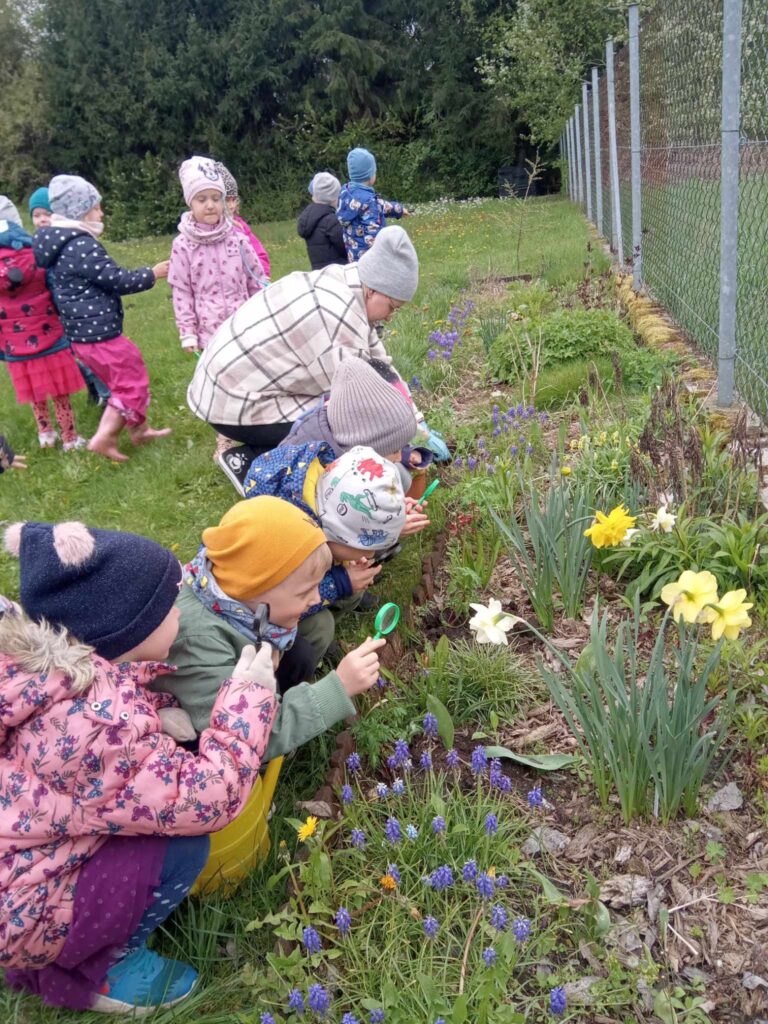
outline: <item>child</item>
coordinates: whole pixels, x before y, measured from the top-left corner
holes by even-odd
[[[48,187],[41,186],[34,191],[31,195],[28,202],[30,216],[35,230],[43,227],[47,227],[51,224],[52,212],[50,205]]]
[[[6,361],[18,404],[31,404],[41,448],[55,448],[58,437],[49,412],[48,399],[52,399],[55,415],[60,429],[63,451],[82,449],[87,442],[77,432],[69,395],[83,389],[83,381],[74,359],[47,286],[45,272],[36,266],[32,248],[33,238],[22,228],[18,210],[4,197],[0,197],[0,359]]]
[[[236,227],[243,232],[253,248],[258,258],[266,278],[270,277],[271,266],[269,256],[261,241],[257,238],[249,225],[239,214],[239,208],[240,202],[237,181],[223,163],[216,161],[216,167],[222,179],[225,189],[225,201],[229,215]]]
[[[0,474],[11,468],[21,470],[28,469],[25,456],[16,454],[5,437],[0,434]]]
[[[5,535],[6,550],[20,558],[20,611],[6,601],[0,625],[0,687],[3,709],[0,731],[0,960],[8,986],[38,993],[48,1004],[113,1013],[171,1006],[190,994],[198,978],[191,966],[161,957],[147,948],[147,938],[183,899],[207,860],[210,834],[233,820],[245,804],[258,771],[277,706],[270,652],[247,647],[218,693],[197,756],[185,751],[163,731],[163,714],[170,699],[148,689],[177,634],[179,614],[175,606],[182,569],[174,555],[152,541],[131,534],[89,529],[80,523],[25,523],[9,527]]]
[[[320,172],[313,177],[308,190],[313,199],[302,212],[298,220],[297,232],[305,241],[312,270],[319,270],[331,264],[347,264],[346,248],[341,225],[336,215],[336,211],[341,186],[337,178],[330,173]]]
[[[335,561],[319,584],[320,601],[303,612],[299,633],[322,655],[333,642],[335,627],[333,611],[339,613],[355,610],[364,594],[381,570],[376,558],[394,548],[408,521],[404,495],[396,466],[369,447],[356,446],[337,458],[326,442],[280,447],[255,459],[251,465],[245,484],[246,497],[269,494],[290,502],[320,523]]]
[[[376,181],[376,163],[374,155],[364,148],[355,148],[348,153],[347,166],[350,180],[341,189],[338,202],[337,217],[342,227],[348,260],[355,263],[370,248],[379,232],[386,224],[386,216],[398,218],[411,215],[400,202],[384,200],[373,188]]]
[[[229,217],[224,204],[224,184],[214,162],[203,157],[194,156],[181,164],[179,174],[185,201],[190,209],[182,215],[178,227],[179,233],[173,242],[168,277],[173,293],[174,311],[183,349],[190,353],[202,351],[220,325],[250,297],[262,289],[266,281],[261,265],[251,247]]]
[[[284,663],[291,657],[300,617],[319,601],[318,586],[331,563],[331,555],[318,524],[303,511],[274,497],[259,497],[233,505],[217,526],[204,530],[201,549],[184,571],[185,583],[177,599],[181,627],[168,659],[176,667],[173,675],[157,680],[153,688],[171,692],[189,714],[196,731],[204,729],[223,681],[229,678],[244,646],[262,640],[282,656],[277,675],[279,687]],[[379,676],[378,652],[385,642],[369,639],[343,658],[336,669],[315,683],[300,682],[285,689],[265,755],[268,760],[285,754],[356,712],[352,697],[373,687]]]
[[[88,449],[116,461],[128,461],[116,445],[120,434],[126,425],[134,446],[170,434],[170,429],[154,430],[147,424],[146,413],[150,400],[148,373],[139,349],[123,333],[123,312],[121,296],[151,289],[158,278],[167,277],[168,261],[131,271],[120,267],[110,258],[98,239],[104,229],[100,195],[93,185],[79,176],[57,175],[49,183],[49,197],[53,215],[51,225],[35,233],[33,244],[37,264],[50,272],[54,300],[74,354],[107,385],[111,393],[97,431],[88,443]]]

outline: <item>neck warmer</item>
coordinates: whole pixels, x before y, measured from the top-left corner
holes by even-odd
[[[51,222],[51,227],[60,227],[77,229],[86,232],[95,238],[99,238],[103,232],[104,228],[103,222],[96,222],[73,220],[57,214],[53,214]]]
[[[217,243],[224,239],[234,228],[232,221],[225,216],[215,225],[207,225],[198,223],[190,210],[182,214],[177,228],[179,233],[195,243],[205,245]]]
[[[221,588],[214,577],[211,564],[206,555],[206,546],[201,546],[197,554],[184,568],[184,578],[199,600],[208,610],[222,618],[257,646],[264,642],[282,652],[291,648],[296,639],[297,629],[290,629],[269,623],[265,632],[259,636],[255,628],[260,613],[229,597]]]

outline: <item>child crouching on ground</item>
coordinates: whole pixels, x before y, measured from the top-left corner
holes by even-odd
[[[258,772],[277,707],[270,651],[246,647],[217,694],[196,756],[185,751],[163,732],[163,713],[171,698],[149,690],[177,634],[179,613],[175,606],[182,570],[173,554],[152,541],[131,534],[89,529],[80,523],[28,523],[8,527],[5,548],[20,559],[20,610],[5,601],[0,622],[0,689],[3,707],[0,742],[0,960],[7,985],[39,994],[47,1004],[114,1013],[170,1006],[190,995],[198,978],[192,967],[148,950],[147,938],[185,897],[208,858],[209,834],[233,820],[244,806]]]
[[[196,732],[204,729],[223,681],[229,677],[245,645],[260,641],[273,648],[280,660],[276,678],[282,697],[265,756],[267,761],[293,750],[355,712],[352,697],[373,687],[379,675],[378,653],[386,641],[369,639],[344,657],[336,669],[313,684],[303,681],[313,676],[319,657],[296,633],[302,613],[320,601],[318,587],[332,561],[322,530],[306,512],[274,497],[261,497],[237,503],[226,513],[219,524],[203,531],[201,549],[185,569],[183,586],[177,600],[181,626],[168,658],[176,668],[172,676],[156,679],[154,689],[171,692],[189,715]]]
[[[170,429],[154,430],[145,419],[150,400],[148,373],[139,349],[123,333],[122,295],[145,291],[153,287],[157,279],[167,277],[168,261],[133,271],[118,267],[98,240],[104,228],[100,194],[92,184],[79,176],[59,175],[50,180],[49,194],[53,215],[51,225],[36,231],[33,242],[36,263],[49,272],[54,301],[74,355],[105,383],[111,393],[96,433],[88,443],[88,449],[116,461],[128,461],[116,446],[120,433],[126,425],[134,446],[170,434]]]

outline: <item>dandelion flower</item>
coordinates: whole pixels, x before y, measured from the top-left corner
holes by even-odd
[[[508,643],[507,632],[521,619],[502,610],[501,602],[497,599],[490,599],[487,607],[478,603],[471,603],[470,607],[477,613],[469,620],[469,628],[475,635],[476,641],[481,644],[504,644]]]
[[[751,625],[751,619],[747,613],[753,605],[744,601],[746,590],[740,589],[733,591],[729,591],[715,604],[705,608],[702,612],[700,618],[701,622],[712,624],[712,639],[718,641],[723,635],[729,640],[737,640],[741,630],[747,628]]]
[[[676,515],[670,513],[665,505],[661,505],[651,520],[650,525],[650,530],[666,533],[671,533],[676,523]]]
[[[379,879],[379,883],[384,890],[389,891],[394,891],[397,887],[397,883],[391,874],[385,874]]]
[[[629,511],[623,504],[615,507],[608,515],[600,511],[596,511],[595,520],[592,526],[584,531],[584,535],[590,538],[595,548],[601,548],[615,546],[621,543],[629,529],[635,527],[636,517],[630,515]]]
[[[568,477],[572,474],[572,470],[570,466],[562,466],[560,472],[562,477]]]
[[[308,816],[305,822],[297,830],[297,834],[299,841],[304,842],[309,838],[315,834],[318,824],[318,818],[314,816]]]
[[[706,605],[716,605],[718,600],[716,578],[711,572],[705,571],[696,573],[690,570],[685,570],[678,580],[663,587],[660,595],[663,602],[672,608],[673,616],[677,622],[681,618],[688,623],[695,623]]]

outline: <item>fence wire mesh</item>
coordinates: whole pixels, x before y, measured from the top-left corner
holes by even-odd
[[[607,76],[602,74],[599,81],[600,141],[601,163],[601,176],[603,196],[603,215],[602,224],[597,225],[600,232],[610,243],[613,232],[613,223],[610,182],[610,161]]]
[[[629,47],[624,45],[615,55],[616,126],[619,187],[623,242],[623,262],[632,263],[632,218],[631,195],[631,150],[629,74]]]

